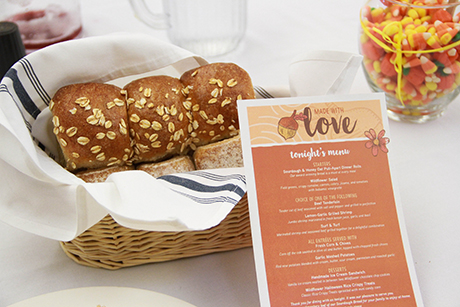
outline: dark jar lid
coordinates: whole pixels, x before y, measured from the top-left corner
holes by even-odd
[[[12,22],[2,21],[0,24],[0,80],[11,66],[24,56],[26,55],[25,48],[22,41],[19,30],[18,26]]]

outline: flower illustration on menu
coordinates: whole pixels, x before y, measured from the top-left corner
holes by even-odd
[[[365,143],[365,148],[371,149],[372,153],[373,156],[377,156],[380,149],[383,153],[388,153],[388,149],[386,145],[391,141],[388,137],[384,137],[386,131],[382,129],[377,135],[374,129],[370,128],[369,130],[364,132],[365,136],[370,140]]]

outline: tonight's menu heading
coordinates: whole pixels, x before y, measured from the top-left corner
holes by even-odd
[[[391,149],[383,94],[355,96],[296,98],[244,101],[239,102],[240,121],[244,158],[248,184],[248,193],[259,291],[262,306],[325,306],[422,306],[397,195],[391,175],[389,157]]]

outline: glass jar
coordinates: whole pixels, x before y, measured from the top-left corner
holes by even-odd
[[[82,33],[82,26],[80,4],[80,0],[44,0],[22,1],[0,0],[0,5],[2,8],[0,11],[0,20],[12,22],[18,25],[22,40],[28,54],[29,53],[52,44],[76,38]]]
[[[458,3],[449,3],[449,0],[379,0],[370,0],[362,8],[360,14],[360,51],[363,56],[363,66],[366,78],[372,91],[385,92],[389,117],[395,120],[422,123],[438,118],[443,114],[447,107],[460,93],[460,25],[459,21],[460,15],[456,13]]]

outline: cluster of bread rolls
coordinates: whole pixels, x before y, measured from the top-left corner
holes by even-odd
[[[53,116],[54,133],[60,145],[65,162],[65,167],[87,181],[102,181],[113,172],[134,169],[144,170],[156,177],[166,174],[201,169],[232,167],[239,167],[243,165],[239,135],[239,126],[236,100],[255,98],[252,82],[247,72],[237,65],[230,63],[212,63],[186,72],[179,78],[167,76],[152,76],[135,80],[126,85],[122,89],[114,85],[102,83],[89,83],[73,84],[60,88],[54,96],[49,106]]]

